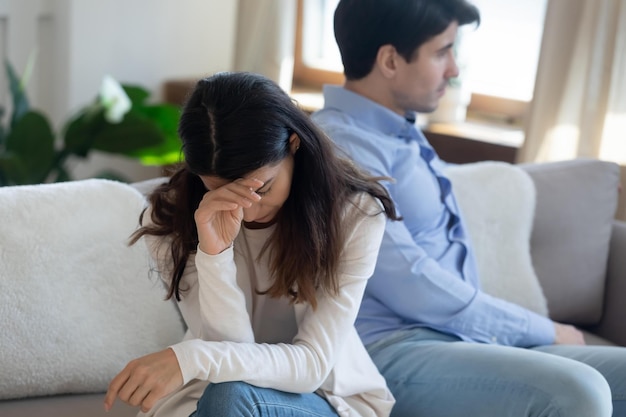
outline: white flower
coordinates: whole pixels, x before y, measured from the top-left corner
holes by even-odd
[[[119,83],[110,76],[106,75],[103,79],[100,94],[100,101],[105,109],[105,119],[111,123],[117,123],[121,122],[124,116],[131,109],[131,101]]]

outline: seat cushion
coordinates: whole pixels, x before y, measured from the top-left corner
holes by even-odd
[[[601,319],[611,230],[617,206],[619,181],[619,166],[615,163],[590,159],[579,159],[566,161],[521,165],[533,179],[538,196],[531,242],[531,251],[534,267],[548,301],[550,315],[554,320],[581,325],[594,325]]]
[[[61,395],[46,397],[39,397],[24,399],[0,401],[0,416],[5,417],[28,417],[32,416],[61,417],[136,417],[140,408],[130,406],[118,400],[109,412],[105,412],[103,405],[104,393],[96,394]]]

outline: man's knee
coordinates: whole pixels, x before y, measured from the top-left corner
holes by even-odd
[[[553,397],[550,406],[560,413],[553,415],[574,416],[587,416],[610,417],[612,414],[612,397],[611,390],[607,381],[598,371],[591,367],[580,363],[580,366],[576,366],[569,372],[562,372],[554,377]]]

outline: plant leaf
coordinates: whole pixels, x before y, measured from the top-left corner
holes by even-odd
[[[5,134],[5,129],[3,125],[1,123],[0,125],[0,146],[2,146],[4,142]],[[5,111],[4,107],[0,105],[0,120],[1,122],[4,117]]]
[[[13,128],[16,122],[29,111],[30,106],[24,87],[21,82],[19,77],[11,64],[8,60],[5,60],[5,66],[12,98],[13,108],[13,113],[11,119],[11,128]]]
[[[135,106],[142,105],[146,101],[150,94],[149,91],[139,86],[122,84],[122,87],[128,96],[131,101],[132,105]]]
[[[155,122],[131,110],[119,124],[111,124],[107,123],[105,128],[100,129],[96,131],[93,140],[93,148],[101,151],[129,156],[137,150],[142,148],[160,145],[164,142],[165,138]]]
[[[179,108],[173,105],[165,104],[160,105],[144,106],[135,109],[140,112],[155,122],[164,136],[164,140],[160,145],[138,149],[136,152],[133,152],[128,155],[137,158],[145,165],[151,165],[155,166],[173,164],[180,162],[182,157],[181,148],[181,141],[177,132],[180,116],[180,112]]]
[[[85,110],[69,121],[64,133],[64,144],[65,148],[68,152],[84,158],[92,147],[93,139],[92,129],[95,129],[98,125],[106,123],[105,122],[102,110],[97,114],[91,114]]]
[[[9,173],[10,178],[17,184],[34,184],[43,182],[53,168],[54,154],[54,134],[47,120],[41,113],[34,111],[30,111],[25,114],[19,119],[6,137],[6,151],[14,155],[19,161],[19,167]]]
[[[0,155],[0,186],[8,186],[17,184],[16,180],[19,180],[23,175],[24,170],[20,163],[19,158],[14,154],[10,152],[5,152]]]

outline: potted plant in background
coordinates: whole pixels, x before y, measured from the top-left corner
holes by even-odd
[[[180,142],[177,132],[179,109],[171,104],[151,104],[147,102],[150,93],[141,87],[121,84],[107,75],[103,80],[101,90],[93,102],[81,110],[64,124],[61,133],[57,136],[45,115],[31,108],[24,87],[25,80],[19,78],[9,62],[5,62],[12,102],[12,113],[7,120],[7,126],[0,125],[0,186],[44,183],[72,180],[67,163],[70,157],[86,158],[90,152],[95,150],[134,158],[146,165],[166,165],[178,162],[180,158]],[[125,181],[121,175],[113,171],[106,171],[97,176]],[[4,119],[4,109],[0,106],[0,119]]]

